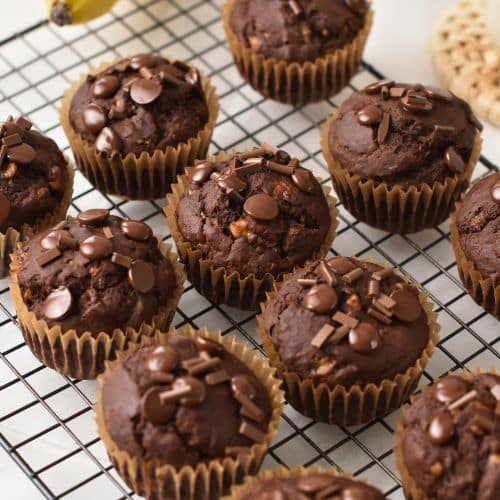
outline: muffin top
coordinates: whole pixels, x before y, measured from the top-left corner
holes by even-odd
[[[420,489],[424,491],[425,497],[440,500],[497,500],[500,489],[500,377],[490,373],[483,373],[468,379],[450,375],[440,380],[416,398],[411,406],[403,410],[403,427],[401,450],[406,468]]]
[[[175,333],[169,335],[166,345],[151,346],[129,353],[121,362],[114,364],[109,372],[104,376],[102,390],[102,404],[105,426],[115,444],[132,455],[149,459],[157,459],[178,469],[186,465],[191,466],[214,459],[248,453],[252,444],[264,442],[272,411],[269,394],[258,378],[247,366],[218,343],[201,336],[193,340]]]
[[[349,44],[364,26],[368,8],[366,0],[235,0],[230,16],[230,23],[233,32],[245,46],[266,57],[301,63],[308,61],[313,61]]]
[[[378,383],[385,379],[392,379],[414,365],[427,345],[430,333],[426,314],[419,301],[417,289],[407,283],[390,269],[372,263],[344,257],[335,257],[311,264],[288,279],[267,304],[264,314],[264,326],[271,335],[274,346],[287,370],[298,374],[301,379],[312,379],[315,384],[325,383],[332,388],[339,384],[345,387]]]
[[[253,488],[242,495],[238,500],[268,500],[273,499],[280,500],[326,500],[330,499],[347,500],[383,500],[384,496],[380,491],[370,485],[341,476],[318,472],[303,475],[264,480],[256,484]]]
[[[500,173],[496,172],[484,178],[471,188],[464,197],[456,216],[456,222],[461,247],[467,257],[483,275],[492,279],[494,283],[500,284],[500,249],[499,245],[500,237]]]
[[[53,212],[61,202],[69,180],[66,160],[54,141],[46,136],[31,129],[32,124],[24,118],[20,117],[15,121],[10,117],[4,122],[0,122],[0,232],[5,233],[8,228],[12,227],[19,230],[25,224],[32,225],[41,218]]]
[[[284,272],[291,271],[295,265],[301,265],[317,251],[324,242],[331,224],[329,208],[321,187],[310,171],[301,167],[299,161],[291,158],[287,153],[265,144],[244,153],[238,153],[224,160],[207,161],[199,164],[189,172],[190,186],[176,209],[177,222],[183,237],[202,252],[203,257],[212,259],[216,267],[224,267],[229,271],[237,271],[243,276],[253,274],[259,278],[268,273],[277,276]]]
[[[358,175],[362,178],[405,187],[424,184],[432,185],[436,181],[442,182],[446,179],[464,171],[471,155],[477,130],[483,129],[467,103],[446,90],[438,87],[396,83],[392,81],[385,80],[371,84],[363,90],[356,92],[339,107],[338,114],[329,127],[329,148],[335,159],[352,175]]]
[[[143,322],[150,322],[154,316],[173,294],[178,285],[171,262],[160,251],[157,240],[148,226],[142,222],[127,220],[109,214],[107,210],[93,209],[81,213],[75,218],[70,217],[53,228],[40,233],[24,245],[16,254],[19,284],[24,303],[37,317],[46,321],[49,326],[59,325],[63,331],[74,328],[78,334],[89,330],[93,335],[103,331],[110,333],[117,328],[124,329],[128,327],[138,329]]]
[[[151,153],[186,142],[190,137],[195,137],[208,121],[209,113],[198,70],[178,61],[172,62],[160,56],[143,54],[122,60],[95,75],[89,75],[73,96],[69,112],[71,126],[87,141],[95,144],[96,152],[112,156],[118,154],[125,157],[129,152],[138,156],[143,152]]]

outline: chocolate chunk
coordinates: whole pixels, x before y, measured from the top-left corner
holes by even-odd
[[[81,212],[77,215],[77,219],[80,224],[91,226],[98,226],[106,222],[109,216],[109,211],[104,209],[90,209],[85,211]]]
[[[258,443],[264,442],[266,436],[265,433],[253,425],[246,421],[243,421],[240,426],[239,433]]]
[[[34,160],[36,156],[36,152],[33,147],[26,143],[24,143],[8,148],[6,155],[9,160],[17,163],[22,165],[29,164]]]
[[[195,406],[201,404],[204,400],[206,396],[206,388],[203,382],[193,377],[188,376],[182,377],[175,380],[172,386],[173,390],[179,389],[183,389],[188,388],[189,390],[188,394],[180,398],[180,404],[187,406]]]
[[[310,494],[313,494],[322,490],[328,487],[335,482],[335,478],[330,475],[326,474],[313,474],[315,473],[300,477],[297,480],[297,488],[302,492]]]
[[[109,256],[112,252],[113,247],[111,242],[107,238],[93,235],[84,240],[81,244],[79,250],[82,255],[91,260],[96,260],[104,258]]]
[[[310,193],[314,188],[314,177],[310,171],[302,168],[296,169],[292,175],[292,180],[297,187],[303,192]]]
[[[235,175],[225,174],[218,177],[217,183],[221,189],[226,191],[233,190],[237,192],[241,192],[247,188],[247,183],[239,178]]]
[[[13,134],[6,136],[2,138],[2,144],[8,147],[11,147],[22,143],[23,142],[21,136],[17,133],[13,133]]]
[[[379,145],[383,144],[385,142],[388,135],[391,121],[390,114],[388,113],[384,113],[383,118],[379,126],[377,133],[377,140]]]
[[[404,109],[409,112],[418,113],[425,113],[431,111],[433,106],[431,102],[425,96],[414,91],[409,91],[401,100]]]
[[[9,200],[6,195],[2,192],[0,190],[0,223],[4,223],[4,222],[8,217],[10,213],[11,209],[11,205]]]
[[[104,127],[96,139],[95,143],[95,147],[98,152],[112,156],[118,153],[120,149],[120,140],[119,136],[115,133],[113,129],[109,127]]]
[[[101,99],[109,98],[115,94],[120,85],[120,80],[117,76],[113,75],[107,75],[102,77],[95,81],[92,87],[92,92],[94,97]]]
[[[162,85],[158,82],[154,80],[141,78],[135,80],[132,84],[130,91],[130,95],[133,101],[140,105],[144,105],[149,104],[156,100],[161,94],[163,89]]]
[[[61,253],[59,249],[57,248],[52,248],[39,255],[35,260],[40,267],[43,267],[59,257],[60,257]]]
[[[239,375],[234,375],[231,379],[231,388],[234,393],[238,392],[243,394],[251,400],[255,398],[257,394],[257,391],[254,385],[251,381],[247,375],[241,374],[237,374]]]
[[[369,353],[375,351],[379,346],[381,342],[381,338],[377,329],[369,323],[361,322],[354,328],[349,331],[349,344],[355,351],[363,353]]]
[[[201,336],[197,336],[195,339],[195,343],[198,350],[207,352],[212,355],[221,355],[224,351],[224,347],[219,343],[205,337]]]
[[[69,289],[65,287],[59,287],[51,292],[44,301],[43,308],[43,313],[46,318],[53,320],[58,320],[63,318],[70,310],[72,306],[72,301],[73,301],[71,293]]]
[[[364,92],[368,94],[376,94],[380,93],[383,87],[387,87],[389,88],[393,86],[394,86],[395,82],[392,80],[382,80],[373,83],[367,86],[363,89]]]
[[[199,164],[192,168],[189,174],[188,180],[189,178],[190,183],[201,184],[207,181],[214,169],[214,163],[207,161]]]
[[[322,346],[330,337],[335,330],[335,327],[327,323],[328,324],[323,325],[311,341],[311,345],[319,350]]]
[[[150,293],[154,289],[155,283],[155,276],[153,266],[148,262],[141,260],[134,260],[128,271],[128,277],[131,284],[135,290],[145,294]]]
[[[466,166],[464,161],[460,155],[452,145],[446,149],[445,154],[445,159],[446,165],[449,170],[454,173],[461,173],[465,170],[465,166]]]
[[[115,252],[113,252],[111,259],[112,262],[120,266],[127,268],[127,269],[131,267],[132,263],[132,258],[126,255]]]
[[[165,390],[161,387],[150,387],[144,394],[141,400],[141,409],[145,418],[156,425],[162,425],[168,422],[172,418],[176,411],[176,407],[174,404],[166,403],[162,403],[160,396]]]
[[[221,369],[215,372],[209,373],[205,376],[205,383],[211,386],[220,384],[221,383],[226,382],[230,380],[230,376],[229,375],[225,369]]]
[[[333,288],[326,284],[319,284],[308,290],[303,299],[303,303],[304,307],[319,314],[327,314],[337,306],[338,302],[337,294]]]
[[[23,129],[26,130],[30,130],[32,126],[32,123],[24,117],[21,116],[17,118],[16,123],[18,125]]]
[[[254,218],[263,221],[270,221],[278,217],[279,211],[279,207],[277,201],[270,196],[264,193],[260,193],[252,196],[247,199],[244,204],[244,209],[245,213]]]
[[[395,306],[393,308],[393,312],[394,316],[402,321],[409,322],[416,321],[422,313],[420,303],[417,296],[404,288],[402,289],[398,289],[391,293],[390,298],[396,302]]]
[[[456,376],[447,376],[436,383],[433,388],[434,397],[441,402],[447,404],[458,399],[465,394],[466,394],[470,387],[467,381],[460,377]]]
[[[332,318],[335,322],[339,323],[342,325],[352,329],[357,327],[359,323],[358,319],[352,316],[350,316],[346,314],[341,311],[336,311]]]
[[[86,128],[90,133],[97,134],[102,130],[105,125],[106,121],[106,116],[104,112],[101,107],[96,104],[91,103],[84,109],[83,114],[83,122]]]
[[[328,265],[335,270],[336,274],[344,275],[350,272],[356,267],[348,258],[344,257],[334,257],[328,261]]]
[[[447,90],[441,87],[435,86],[429,86],[425,85],[424,88],[424,92],[427,97],[434,100],[445,102],[451,102],[453,99],[453,94]]]
[[[391,87],[389,91],[389,96],[395,98],[400,98],[404,96],[408,89],[405,87]]]
[[[173,348],[169,346],[163,346],[163,345],[155,348],[146,358],[145,365],[148,370],[152,372],[156,372],[169,373],[177,366],[179,358],[177,351]]]
[[[430,421],[428,431],[429,437],[432,443],[441,446],[449,442],[453,436],[455,432],[455,428],[452,416],[448,411],[443,411],[432,417]]]
[[[152,235],[152,231],[149,226],[143,223],[138,221],[126,220],[121,223],[120,227],[123,233],[129,238],[136,241],[145,241],[149,239]]]
[[[356,116],[358,121],[361,125],[370,126],[379,123],[382,119],[383,114],[381,110],[378,106],[373,105],[369,105],[358,111]]]

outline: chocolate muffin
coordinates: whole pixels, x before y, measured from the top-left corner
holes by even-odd
[[[456,213],[452,215],[451,230],[452,242],[456,257],[458,270],[463,283],[474,300],[495,316],[500,317],[500,254],[498,248],[498,243],[500,239],[500,173],[496,172],[482,179],[469,190],[458,205]]]
[[[199,292],[215,301],[247,309],[256,309],[272,281],[302,265],[309,259],[323,256],[329,249],[337,223],[334,199],[325,195],[321,186],[310,172],[286,152],[264,144],[260,147],[226,157],[220,156],[198,164],[175,186],[174,193],[168,197],[169,204],[166,211],[169,225],[190,279]]]
[[[10,117],[4,122],[0,122],[0,277],[4,277],[8,272],[10,255],[15,249],[18,242],[27,238],[32,232],[49,227],[64,217],[71,200],[73,173],[62,153],[52,139],[32,129],[32,123],[21,116],[16,120]]]
[[[328,121],[323,134],[322,146],[336,190],[346,208],[357,218],[373,226],[393,232],[406,233],[436,226],[448,217],[458,196],[466,189],[480,152],[482,126],[472,112],[468,104],[445,89],[432,86],[401,84],[386,80],[372,84],[351,96]]]
[[[327,98],[340,91],[348,82],[358,68],[366,40],[371,26],[372,18],[369,2],[362,0],[321,0],[312,2],[308,0],[228,0],[224,10],[224,24],[230,48],[238,68],[244,79],[265,96],[292,104],[303,104]]]
[[[230,485],[241,480],[242,475],[255,473],[275,432],[280,412],[280,390],[276,396],[271,389],[278,389],[279,382],[272,378],[270,369],[250,351],[229,339],[222,343],[220,335],[188,330],[184,336],[173,331],[162,337],[162,345],[148,345],[125,354],[120,361],[112,363],[101,378],[96,407],[99,433],[118,471],[136,493],[153,498],[178,498],[215,499],[228,490]]]
[[[75,218],[71,217],[52,228],[36,235],[14,254],[12,269],[13,275],[11,290],[25,339],[41,362],[61,372],[80,378],[91,378],[103,369],[103,360],[113,356],[119,341],[123,344],[130,339],[136,339],[149,328],[163,328],[169,325],[182,290],[181,270],[166,247],[160,246],[148,225],[138,221],[125,220],[102,209],[93,209],[81,213]],[[68,347],[68,339],[74,340],[78,353]],[[84,352],[87,346],[90,352]]]
[[[248,478],[243,485],[234,487],[231,495],[225,498],[225,500],[311,500],[326,500],[330,499],[347,500],[383,500],[384,496],[379,490],[363,482],[354,480],[349,477],[338,474],[335,469],[323,470],[316,468],[309,470],[299,467],[289,471],[282,467],[274,471],[265,471],[258,476]]]
[[[65,96],[61,117],[62,122],[81,171],[97,188],[105,192],[140,199],[164,196],[177,172],[182,172],[185,166],[205,156],[218,112],[218,105],[214,90],[196,69],[178,61],[171,61],[158,55],[142,54],[116,62],[89,75]]]
[[[492,373],[482,373],[474,375],[464,373],[460,376],[450,375],[441,379],[413,400],[412,405],[404,409],[403,416],[397,433],[396,457],[407,497],[416,500],[426,499],[443,500],[496,500],[500,491],[500,376]]]
[[[437,327],[433,313],[426,297],[392,270],[371,262],[343,257],[335,257],[314,263],[294,275],[262,305],[263,314],[259,319],[259,331],[271,363],[282,377],[289,402],[302,413],[317,420],[346,425],[353,425],[369,421],[399,407],[416,385],[437,341]]]

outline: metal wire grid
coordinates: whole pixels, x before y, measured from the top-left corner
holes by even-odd
[[[221,0],[122,0],[111,14],[88,26],[68,31],[55,29],[44,21],[28,27],[19,34],[0,41],[0,114],[23,114],[67,149],[67,142],[58,123],[57,106],[65,87],[90,65],[119,56],[145,51],[161,51],[194,63],[211,77],[219,91],[222,111],[214,136],[212,150],[249,147],[263,140],[277,144],[296,156],[327,184],[329,179],[319,147],[318,130],[329,111],[353,90],[383,76],[366,62],[348,88],[330,102],[295,109],[265,100],[246,85],[238,76],[226,47],[220,19]],[[90,493],[100,499],[136,497],[115,473],[95,431],[92,407],[95,383],[74,380],[61,376],[39,364],[30,353],[21,338],[5,279],[0,288],[0,444],[45,498],[87,498]],[[332,253],[383,259],[421,282],[440,312],[441,342],[422,379],[426,383],[450,370],[499,367],[499,324],[471,301],[459,282],[449,242],[448,224],[407,237],[394,236],[371,228],[355,220],[339,205],[341,221]],[[286,405],[281,427],[263,467],[306,465],[334,466],[368,478],[392,498],[403,498],[392,452],[394,427],[399,411],[371,424],[348,429],[318,424],[302,416]],[[223,334],[233,334],[263,353],[255,330],[255,315],[210,303],[187,285],[174,320],[176,326],[189,325],[223,329]],[[95,206],[104,206],[123,216],[144,220],[160,233],[167,232],[161,215],[162,201],[128,202],[99,193],[77,172],[71,214]],[[498,167],[482,156],[474,177],[482,176]]]

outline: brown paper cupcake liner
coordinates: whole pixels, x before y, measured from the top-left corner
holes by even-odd
[[[419,359],[403,373],[399,374],[393,379],[386,379],[379,383],[370,383],[365,386],[355,385],[349,388],[339,385],[331,389],[326,383],[314,384],[311,379],[301,379],[298,374],[287,369],[274,346],[270,333],[265,329],[263,314],[267,304],[277,293],[276,287],[273,292],[268,293],[266,302],[261,304],[261,313],[257,317],[257,330],[261,338],[264,349],[269,358],[271,365],[277,369],[278,376],[282,379],[286,399],[297,411],[314,420],[327,423],[347,426],[363,424],[375,420],[400,407],[403,403],[415,389],[423,372],[439,341],[438,333],[440,329],[437,319],[437,313],[433,311],[433,307],[426,294],[419,286],[419,300],[427,316],[429,329],[429,340]],[[408,279],[404,275],[400,275],[407,283]]]
[[[67,163],[68,180],[67,185],[60,202],[55,208],[53,212],[49,213],[39,220],[35,222],[33,226],[25,224],[18,230],[11,227],[4,233],[0,233],[0,278],[4,278],[9,274],[9,270],[11,255],[18,247],[21,242],[25,241],[38,232],[42,231],[51,227],[64,218],[65,218],[67,211],[72,199],[74,173],[71,165]]]
[[[281,281],[281,277],[276,278],[269,273],[260,279],[253,274],[243,277],[236,271],[229,272],[223,267],[214,267],[212,259],[203,259],[201,251],[193,247],[190,242],[186,241],[178,227],[175,213],[177,207],[189,184],[187,175],[178,176],[177,183],[172,185],[172,193],[167,195],[167,204],[164,210],[169,228],[177,247],[180,259],[184,263],[187,277],[200,294],[215,302],[224,304],[244,310],[257,310],[261,301],[265,300],[265,293],[273,289],[275,281]],[[338,225],[338,211],[336,207],[337,200],[329,194],[330,189],[322,185],[323,190],[329,207],[331,223],[330,228],[322,246],[301,267],[312,261],[322,258],[327,254],[335,237],[336,229]],[[222,153],[213,158],[219,161],[225,159],[226,155]]]
[[[326,99],[336,94],[349,83],[350,79],[356,74],[373,21],[373,12],[370,6],[366,15],[364,26],[353,40],[343,48],[316,60],[303,63],[291,62],[274,58],[267,58],[244,45],[231,29],[230,16],[235,0],[228,0],[223,11],[223,22],[229,46],[236,65],[242,77],[255,89],[265,96],[282,102],[297,105],[301,105]]]
[[[163,150],[157,149],[153,153],[143,152],[138,157],[132,153],[125,156],[116,155],[112,157],[97,153],[93,144],[83,139],[80,134],[73,129],[69,119],[69,111],[73,96],[85,79],[87,75],[82,75],[81,79],[75,83],[71,87],[64,95],[61,105],[60,120],[76,160],[77,167],[88,180],[99,190],[108,194],[121,196],[130,199],[155,199],[165,196],[178,173],[182,173],[187,165],[192,165],[196,159],[205,159],[219,111],[219,102],[215,88],[203,74],[201,80],[209,111],[209,118],[203,129],[194,137],[174,147],[168,147]],[[91,72],[97,73],[108,67],[111,63],[104,63]]]
[[[491,277],[485,277],[481,272],[477,270],[474,264],[465,254],[461,247],[456,222],[456,213],[460,206],[460,202],[456,202],[456,210],[451,217],[450,229],[451,241],[455,256],[460,278],[464,286],[475,302],[484,308],[487,312],[500,319],[500,284],[496,285]]]
[[[383,182],[376,182],[370,179],[363,179],[358,175],[353,175],[339,164],[330,151],[328,138],[330,126],[339,111],[335,111],[327,121],[321,136],[322,151],[329,168],[336,193],[347,210],[356,218],[374,227],[394,233],[404,234],[417,232],[427,228],[435,227],[445,220],[453,209],[454,204],[462,192],[467,189],[473,171],[479,159],[482,141],[480,133],[476,132],[473,149],[464,172],[446,178],[445,182],[435,182],[432,186],[425,184],[418,186],[412,186],[406,189],[399,186],[390,186]]]
[[[218,332],[210,332],[205,329],[196,330],[189,327],[180,332],[190,338],[194,338],[200,335],[222,343],[227,351],[234,355],[243,362],[252,370],[268,391],[272,406],[272,414],[264,442],[254,444],[248,453],[239,455],[235,458],[228,457],[199,464],[195,467],[185,466],[179,470],[156,459],[145,459],[134,456],[118,448],[107,431],[104,420],[102,404],[102,385],[107,376],[108,370],[98,379],[99,385],[95,407],[98,431],[112,461],[119,474],[134,491],[150,500],[168,499],[175,500],[216,500],[229,491],[230,486],[242,482],[245,476],[257,473],[270,444],[277,431],[283,406],[282,401],[283,394],[279,387],[281,383],[275,376],[275,370],[269,367],[266,361],[259,357],[242,342],[237,342],[233,336],[223,336]],[[142,345],[166,343],[167,335],[177,331],[173,327],[167,334],[159,332],[153,337],[143,339]]]
[[[128,326],[125,331],[116,328],[113,332],[100,332],[96,335],[88,331],[79,334],[73,329],[65,331],[58,325],[49,328],[45,320],[38,318],[24,303],[18,281],[18,264],[14,254],[12,259],[10,289],[20,326],[26,343],[41,363],[65,375],[79,379],[93,379],[104,370],[104,364],[106,360],[114,359],[117,351],[126,349],[130,342],[138,343],[142,336],[152,336],[157,328],[162,329],[168,328],[174,316],[176,307],[183,291],[184,276],[182,264],[178,262],[176,254],[172,253],[168,244],[159,243],[160,250],[170,261],[174,270],[176,281],[176,287],[172,296],[157,312],[150,322],[144,322],[137,330]]]
[[[406,467],[401,447],[403,432],[403,421],[401,417],[396,426],[394,452],[397,466],[400,476],[405,495],[408,500],[433,500],[426,497],[424,491],[419,488]],[[458,375],[464,378],[469,379],[475,374],[488,372],[498,374],[499,372],[494,369],[489,370],[475,370],[474,374],[464,370],[457,371],[449,374]],[[440,378],[434,378],[433,383],[437,382]],[[412,397],[412,403],[414,398]]]

